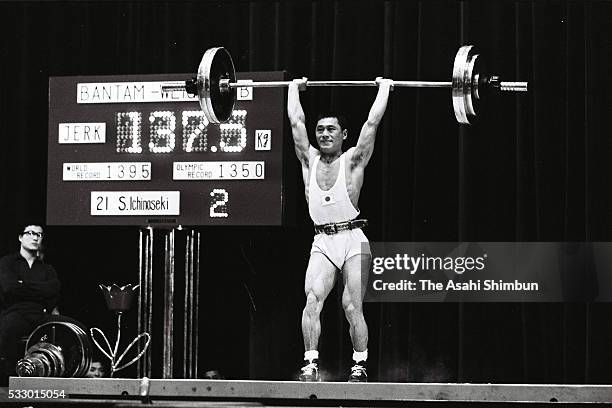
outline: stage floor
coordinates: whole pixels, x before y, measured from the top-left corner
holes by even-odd
[[[157,407],[259,406],[420,406],[447,402],[444,407],[496,404],[513,405],[558,403],[575,405],[612,404],[612,385],[478,384],[434,383],[353,383],[327,382],[311,383],[276,381],[164,379],[136,379],[38,378],[11,377],[5,396],[20,394],[26,398],[7,398],[3,400],[14,403],[29,401],[31,407],[60,404],[68,405],[128,407],[141,406],[144,394]],[[67,398],[59,400],[41,398],[45,390],[62,390]]]

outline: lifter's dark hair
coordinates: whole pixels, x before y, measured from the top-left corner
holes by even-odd
[[[40,222],[39,220],[33,219],[32,220],[28,220],[28,222],[21,223],[19,228],[18,235],[20,236],[24,234],[25,230],[28,226],[38,226],[43,229],[44,232],[45,228],[45,224]]]
[[[320,113],[317,117],[316,121],[318,124],[318,121],[324,118],[336,118],[341,129],[342,130],[344,130],[348,128],[348,121],[344,115],[337,113],[339,112],[329,111],[328,111]]]

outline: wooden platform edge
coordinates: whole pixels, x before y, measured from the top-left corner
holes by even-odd
[[[244,399],[248,400],[269,399],[309,399],[355,401],[436,401],[509,402],[612,403],[612,385],[512,384],[402,383],[351,383],[329,382],[311,383],[276,381],[165,379],[150,379],[149,395],[153,397],[189,398],[204,399]],[[108,379],[20,377],[11,377],[9,381],[9,390],[62,390],[69,396],[140,396],[142,384],[141,379]]]

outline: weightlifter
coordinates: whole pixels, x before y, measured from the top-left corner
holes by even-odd
[[[318,343],[321,332],[320,314],[325,300],[334,286],[339,272],[343,283],[342,303],[345,314],[350,326],[350,335],[353,346],[353,364],[348,380],[352,382],[367,382],[366,364],[368,355],[368,330],[363,313],[362,306],[371,259],[368,241],[362,230],[367,224],[367,220],[356,218],[360,214],[358,203],[365,170],[373,151],[377,128],[385,112],[392,80],[377,78],[378,92],[367,119],[363,125],[356,145],[343,153],[342,146],[348,132],[344,118],[334,113],[326,113],[319,116],[315,130],[318,149],[310,145],[305,124],[305,116],[298,93],[306,87],[306,79],[295,79],[288,87],[288,115],[291,125],[296,154],[301,164],[306,198],[311,219],[315,225],[315,233],[305,277],[306,304],[302,316],[302,329],[305,348],[304,358],[305,363],[299,376],[300,381],[320,381]]]

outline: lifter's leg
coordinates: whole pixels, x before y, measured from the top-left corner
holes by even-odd
[[[302,318],[302,331],[304,340],[306,365],[301,369],[300,380],[305,381],[316,381],[319,379],[317,362],[318,358],[318,343],[321,332],[320,314],[325,300],[334,286],[336,277],[336,268],[325,255],[318,252],[313,252],[310,257],[305,279],[305,286],[306,304],[303,311]]]
[[[368,329],[363,313],[363,299],[365,292],[368,278],[371,256],[366,254],[360,254],[349,258],[345,263],[342,274],[343,276],[344,288],[342,298],[342,303],[346,317],[349,323],[350,329],[350,334],[354,350],[353,357],[354,365],[348,381],[367,381],[366,364],[367,359]]]

